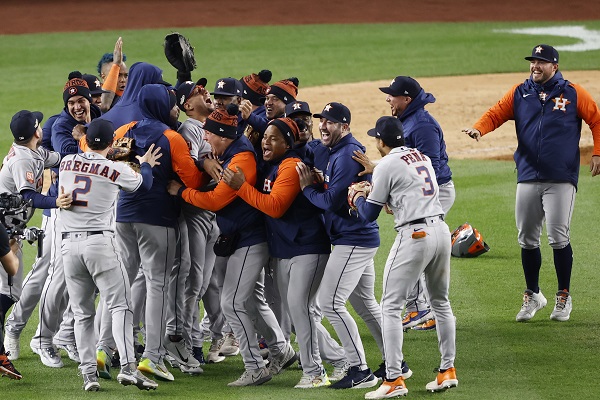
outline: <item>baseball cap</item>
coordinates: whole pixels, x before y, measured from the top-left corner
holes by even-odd
[[[210,93],[212,95],[237,96],[241,96],[243,91],[242,85],[240,81],[234,78],[229,77],[227,78],[223,78],[216,81],[215,86],[214,92]]]
[[[226,110],[215,109],[207,118],[204,126],[204,130],[219,136],[231,139],[236,139],[237,137],[238,117],[239,109],[237,105],[233,103],[227,105]]]
[[[369,130],[367,133],[369,136],[381,139],[384,143],[386,145],[393,148],[405,145],[403,134],[404,136],[404,132],[402,124],[398,118],[390,116],[383,116],[378,119],[374,128]]]
[[[543,44],[539,44],[532,49],[532,53],[530,57],[525,57],[526,60],[531,61],[536,59],[545,61],[553,63],[558,63],[559,59],[559,55],[556,49],[549,45]]]
[[[269,83],[272,77],[272,72],[269,70],[262,70],[257,74],[253,73],[240,79],[243,89],[243,97],[251,102],[254,106],[261,106],[265,102],[260,100],[265,97],[269,88]]]
[[[285,112],[286,117],[292,117],[296,115],[301,115],[303,114],[312,115],[308,103],[303,101],[296,101],[294,102],[286,105]]]
[[[103,143],[107,144],[112,143],[114,136],[114,127],[111,121],[103,119],[96,118],[89,123],[87,127],[86,136],[86,140],[89,142]]]
[[[267,95],[271,94],[282,100],[285,104],[289,104],[295,101],[298,93],[299,80],[296,76],[273,83],[267,91]]]
[[[379,90],[383,92],[392,96],[406,96],[410,97],[414,99],[418,95],[422,89],[417,81],[411,77],[407,76],[398,76],[393,79],[388,87],[379,88]]]
[[[102,86],[99,80],[95,75],[87,74],[83,74],[83,78],[86,82],[90,91],[91,96],[92,95],[98,95],[104,93],[109,93],[109,92],[102,89]]]
[[[27,140],[32,137],[40,125],[44,115],[41,112],[37,111],[32,112],[28,110],[21,110],[14,115],[11,120],[10,128],[15,139],[19,141]]]
[[[205,87],[207,83],[207,78],[200,78],[196,83],[189,81],[184,82],[180,84],[176,91],[177,106],[183,111],[185,112],[184,105],[192,94],[196,86],[200,86]]]
[[[68,80],[65,85],[63,89],[63,96],[64,104],[66,105],[70,98],[76,96],[81,96],[87,99],[91,104],[92,100],[90,90],[87,83],[83,78],[83,75],[78,71],[74,71],[69,74]]]
[[[312,115],[316,118],[323,118],[337,123],[341,123],[350,124],[351,118],[351,114],[349,109],[344,105],[340,103],[335,102],[331,102],[326,105],[321,113]]]

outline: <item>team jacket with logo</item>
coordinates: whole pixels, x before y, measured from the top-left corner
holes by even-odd
[[[218,226],[222,235],[231,235],[237,232],[240,236],[237,248],[255,245],[266,241],[266,235],[263,214],[238,197],[236,191],[221,180],[213,190],[206,192],[202,192],[188,188],[181,188],[180,195],[185,201],[203,209],[215,212]],[[219,158],[222,163],[222,167],[237,171],[237,167],[243,170],[246,180],[250,185],[254,185],[257,179],[256,156],[252,145],[246,137],[242,135],[233,141]]]
[[[271,256],[276,258],[289,259],[298,255],[313,254],[330,254],[330,243],[321,218],[321,210],[312,205],[300,192],[299,176],[296,170],[296,164],[301,161],[297,154],[293,151],[288,151],[284,158],[274,163],[265,163],[265,171],[261,174],[263,178],[258,180],[256,191],[247,181],[238,191],[238,196],[255,208],[266,214],[267,240]]]
[[[147,151],[151,144],[161,148],[162,156],[159,161],[161,165],[156,165],[152,168],[153,182],[151,189],[145,193],[121,191],[117,208],[117,222],[138,223],[170,227],[176,227],[180,208],[179,198],[169,195],[166,189],[168,182],[179,177],[186,186],[196,188],[201,186],[203,177],[191,158],[187,144],[181,135],[170,128],[170,111],[169,96],[166,87],[162,85],[149,85],[152,86],[140,94],[139,105],[144,116],[143,120],[125,125],[118,129],[116,133],[117,137],[123,136],[135,138],[133,150],[136,154],[141,156]]]
[[[515,121],[518,144],[514,157],[518,173],[518,182],[537,181],[546,181],[569,182],[577,187],[580,160],[579,145],[581,131],[582,119],[590,126],[594,140],[594,155],[600,155],[600,110],[589,93],[579,85],[564,80],[560,72],[556,72],[555,76],[542,87],[528,78],[524,83],[513,86],[496,105],[489,109],[473,126],[483,135],[497,128],[510,119]]]
[[[363,170],[363,166],[352,159],[353,151],[358,150],[365,152],[365,148],[350,134],[343,137],[331,150],[324,174],[325,182],[323,191],[311,186],[304,188],[303,192],[312,204],[325,211],[324,216],[325,226],[333,245],[343,245],[358,246],[370,248],[377,247],[380,243],[377,222],[368,222],[358,217],[356,213],[350,214],[347,202],[347,189],[352,183],[369,179],[369,175],[358,177],[358,173]],[[317,166],[321,161],[318,156],[315,162]]]
[[[421,90],[418,96],[414,98],[399,118],[402,123],[404,130],[405,146],[411,148],[415,148],[430,158],[439,185],[449,182],[452,178],[452,174],[448,164],[448,157],[442,129],[438,123],[424,108],[427,104],[435,102],[435,97],[431,94]]]

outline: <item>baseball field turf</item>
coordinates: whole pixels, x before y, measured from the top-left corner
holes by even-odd
[[[457,320],[457,368],[459,387],[443,394],[427,394],[423,386],[436,375],[431,371],[440,363],[435,332],[408,331],[405,337],[405,357],[415,375],[407,381],[410,398],[485,399],[585,399],[598,397],[600,382],[595,375],[600,337],[598,250],[600,181],[591,178],[586,166],[582,166],[571,234],[575,260],[572,283],[573,309],[570,322],[560,323],[549,320],[551,303],[528,323],[515,323],[524,287],[514,219],[514,197],[516,186],[514,163],[506,161],[455,160],[449,154],[458,197],[446,220],[451,229],[467,221],[481,231],[492,250],[476,259],[452,259],[451,299]],[[233,28],[202,28],[181,30],[196,47],[199,73],[211,81],[224,76],[238,77],[264,68],[271,68],[276,79],[298,75],[302,87],[347,82],[386,79],[400,73],[419,77],[524,71],[522,56],[536,43],[548,42],[556,46],[575,43],[577,39],[551,36],[534,36],[499,33],[495,29],[553,25],[558,23],[469,23],[340,25]],[[12,140],[8,126],[11,116],[20,109],[41,110],[47,118],[62,109],[62,88],[70,71],[94,72],[100,54],[111,51],[117,37],[122,35],[129,65],[136,61],[147,61],[163,68],[165,79],[175,81],[175,72],[164,59],[161,44],[167,29],[0,36],[0,154],[5,155]],[[294,397],[301,399],[362,399],[366,390],[335,391],[326,389],[304,390],[293,389],[302,371],[292,368],[261,387],[236,389],[225,384],[237,378],[244,369],[240,357],[230,358],[220,364],[208,365],[201,377],[190,377],[173,370],[176,382],[161,383],[157,392],[143,393],[134,388],[123,388],[115,381],[101,381],[101,393],[83,393],[75,364],[63,355],[64,369],[45,368],[27,347],[38,319],[35,314],[21,337],[21,358],[14,363],[25,378],[19,382],[0,378],[0,393],[6,398],[31,399],[45,396],[55,399],[90,398],[139,398],[278,399]],[[600,51],[561,53],[561,70],[595,70],[600,64]],[[376,258],[378,299],[381,294],[381,272],[394,236],[391,216],[383,215],[379,219],[382,244]],[[546,237],[542,237],[543,263],[540,286],[549,299],[557,287]],[[381,362],[378,351],[363,322],[359,323],[371,369]],[[34,248],[25,244],[27,270],[33,262]],[[592,30],[600,30],[600,21],[577,22]],[[39,212],[30,224],[39,226]],[[286,47],[285,53],[271,50]],[[591,94],[600,100],[600,92]]]

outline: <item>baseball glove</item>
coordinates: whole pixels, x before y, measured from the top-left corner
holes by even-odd
[[[164,47],[165,55],[170,64],[181,72],[188,73],[194,70],[197,66],[194,54],[194,49],[186,37],[176,32],[169,34],[165,37]]]
[[[134,142],[133,138],[126,137],[122,137],[115,140],[112,145],[107,156],[108,159],[116,161],[129,161],[132,154],[132,149]]]
[[[136,172],[140,174],[141,168],[140,164],[132,162],[126,161],[127,162],[123,162]]]
[[[372,188],[371,184],[367,181],[362,181],[360,182],[356,182],[351,184],[348,188],[348,192],[347,199],[350,210],[357,211],[357,207],[355,202],[358,197],[362,197],[366,198],[369,194]]]

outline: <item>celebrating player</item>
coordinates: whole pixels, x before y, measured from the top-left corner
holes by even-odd
[[[530,78],[523,83],[515,85],[470,128],[462,129],[466,134],[477,140],[509,120],[515,121],[518,144],[514,157],[518,174],[517,181],[515,215],[523,269],[526,283],[522,306],[516,317],[517,322],[530,320],[548,302],[539,287],[539,274],[542,262],[540,247],[541,228],[545,220],[549,244],[553,250],[553,256],[558,285],[554,308],[550,316],[553,321],[569,321],[572,306],[570,283],[573,260],[573,253],[570,243],[570,226],[578,180],[580,158],[579,147],[582,119],[590,126],[594,141],[594,150],[590,165],[591,176],[600,175],[600,110],[591,95],[579,85],[565,80],[559,70],[559,54],[552,46],[541,44],[534,47],[530,56],[524,58],[530,62]]]
[[[367,198],[364,192],[353,198],[360,217],[369,221],[375,221],[383,206],[387,204],[394,214],[395,228],[398,233],[389,254],[384,271],[383,282],[383,293],[381,303],[384,350],[386,363],[385,379],[379,388],[365,395],[365,399],[381,399],[404,395],[409,391],[404,383],[402,363],[403,328],[400,314],[404,307],[408,294],[423,272],[429,289],[431,305],[437,318],[439,347],[442,356],[438,374],[435,380],[426,385],[426,390],[437,391],[458,385],[454,366],[455,352],[455,321],[448,297],[450,277],[450,232],[443,218],[443,210],[439,201],[439,190],[432,164],[428,157],[415,149],[404,147],[403,129],[400,121],[393,117],[381,117],[377,122],[375,128],[368,131],[368,135],[376,138],[377,149],[383,157],[373,172],[373,189]]]

